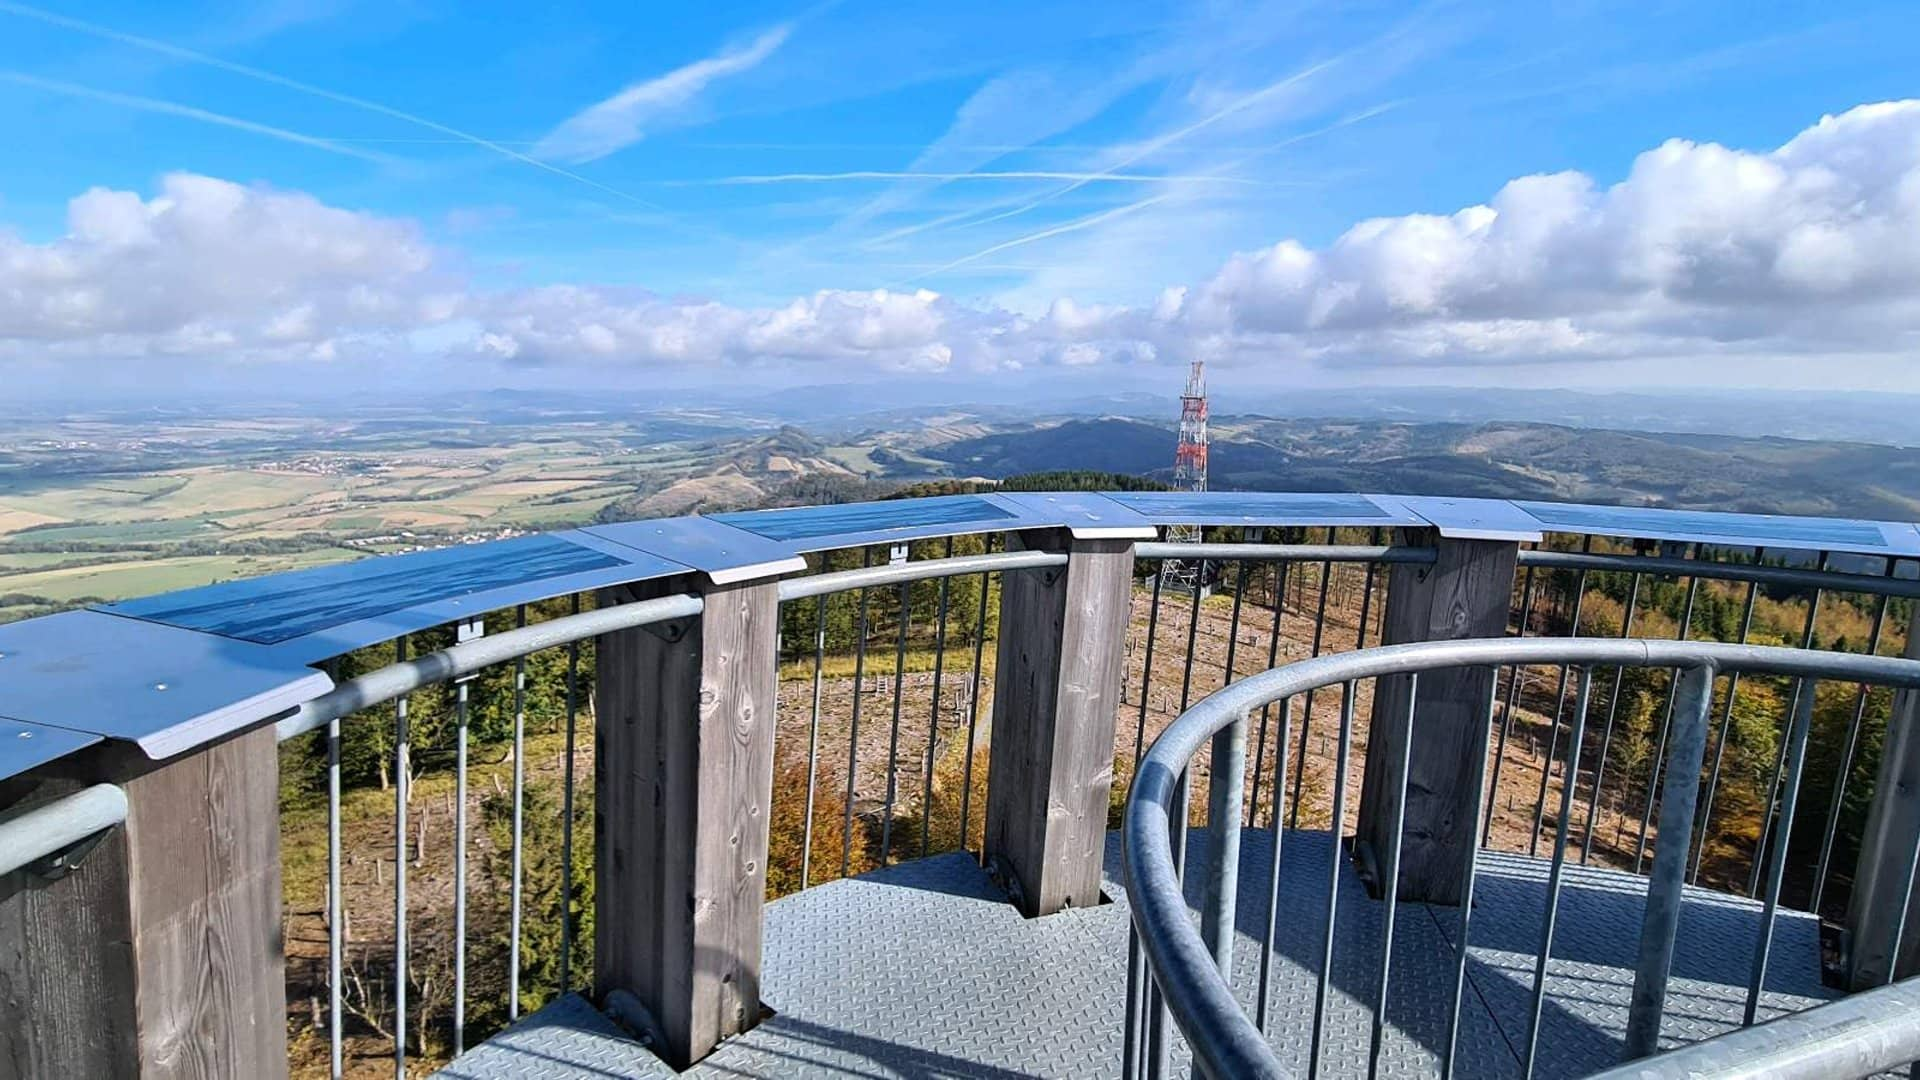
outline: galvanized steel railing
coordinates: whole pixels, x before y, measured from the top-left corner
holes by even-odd
[[[1631,638],[1643,578],[1688,579],[1680,636],[1687,637],[1701,580],[1746,582],[1742,643],[1764,589],[1812,590],[1801,646],[1812,646],[1821,596],[1839,591],[1879,597],[1868,654],[1879,649],[1889,599],[1920,597],[1920,582],[1897,577],[1893,558],[1882,576],[1706,559],[1522,549],[1516,624],[1521,640],[1368,649],[1382,634],[1386,604],[1382,567],[1433,563],[1436,549],[1385,544],[1375,528],[1368,544],[1339,544],[1340,532],[1327,527],[1323,544],[1138,542],[1133,553],[1144,562],[1201,564],[1200,579],[1228,591],[1232,607],[1224,619],[1204,608],[1204,590],[1168,587],[1168,575],[1152,572],[1135,596],[1147,604],[1137,682],[1129,675],[1115,758],[1131,767],[1115,777],[1134,783],[1127,828],[1140,808],[1159,809],[1185,799],[1184,764],[1202,740],[1213,736],[1223,767],[1214,769],[1208,791],[1211,819],[1221,829],[1214,852],[1230,851],[1244,815],[1256,827],[1263,809],[1276,837],[1299,822],[1316,694],[1342,688],[1335,803],[1344,803],[1358,679],[1467,663],[1508,671],[1502,710],[1499,690],[1485,705],[1495,784],[1507,763],[1529,671],[1558,672],[1529,848],[1538,849],[1551,801],[1550,778],[1563,746],[1575,747],[1561,773],[1552,867],[1555,880],[1568,857],[1569,821],[1576,818],[1589,709],[1597,709],[1594,666],[1615,668],[1597,763],[1590,777],[1580,860],[1590,856],[1626,667],[1656,667],[1691,673],[1670,686],[1650,775],[1613,777],[1619,803],[1638,790],[1643,795],[1633,868],[1640,870],[1659,802],[1658,836],[1670,834],[1667,809],[1700,801],[1697,814],[1689,807],[1678,835],[1707,835],[1742,674],[1769,673],[1861,681],[1836,785],[1826,814],[1812,908],[1827,889],[1847,778],[1859,746],[1866,714],[1868,675],[1889,685],[1911,685],[1912,670],[1896,661],[1725,644],[1646,642]],[[931,852],[936,748],[948,678],[949,585],[956,578],[979,576],[977,625],[960,629],[972,637],[958,845],[968,847],[973,815],[990,581],[995,575],[1067,564],[1067,555],[1043,550],[955,556],[947,539],[943,556],[873,565],[874,547],[861,548],[867,566],[782,580],[782,605],[815,602],[800,887],[863,870],[850,859],[857,824],[874,826],[879,844],[878,864],[912,854],[912,840],[895,843],[896,810],[912,808],[911,787],[902,789],[903,689],[910,632],[907,592],[915,582],[938,580],[930,713],[923,759],[913,763],[920,780],[918,854]],[[344,1071],[341,726],[359,712],[391,703],[394,769],[394,966],[391,981],[396,1075],[404,1075],[408,1053],[408,693],[455,680],[456,779],[453,1040],[456,1053],[466,1040],[468,687],[456,681],[508,661],[515,664],[507,1019],[518,1017],[522,911],[527,657],[553,647],[567,649],[562,880],[572,882],[581,642],[611,631],[697,617],[702,599],[677,595],[570,614],[528,625],[523,604],[515,627],[409,659],[407,637],[394,642],[396,663],[357,677],[304,705],[277,724],[282,739],[325,730],[327,793],[327,1038],[333,1074]],[[1128,1008],[1130,1066],[1150,1072],[1169,1044],[1159,1010],[1146,1008],[1145,960],[1151,957],[1158,978],[1180,981],[1167,996],[1174,1015],[1210,1068],[1271,1065],[1250,1040],[1266,1022],[1264,992],[1256,1024],[1228,1017],[1184,950],[1191,943],[1158,922],[1162,938],[1130,961],[1129,972],[1140,993]],[[840,865],[824,872],[813,864],[829,604],[832,594],[857,593],[857,616],[843,806],[840,809]],[[66,798],[0,824],[0,871],[60,853],[126,816],[123,796],[116,817],[110,785]],[[1764,835],[1747,875],[1749,892],[1777,906],[1785,860],[1780,857],[1791,831],[1805,761],[1805,715],[1813,707],[1810,688],[1797,690],[1769,789]],[[881,806],[857,811],[861,771],[874,763],[859,752],[875,590],[899,590],[889,725]],[[1573,583],[1569,632],[1580,631],[1589,574],[1632,575],[1621,639],[1599,640],[1530,637],[1540,620],[1535,604],[1554,580]],[[1666,770],[1665,802],[1657,799],[1664,764],[1693,743],[1697,718],[1712,705],[1711,674],[1725,673],[1729,684],[1704,794],[1680,796],[1675,771]],[[1151,721],[1156,644],[1165,629],[1183,633],[1178,710],[1182,714],[1157,739]],[[1231,954],[1231,912],[1208,906],[1200,958],[1210,972]],[[1330,618],[1330,587],[1342,572],[1360,577],[1358,617],[1349,631]],[[1655,847],[1653,873],[1659,889],[1700,876],[1702,843],[1676,872],[1667,844]],[[1264,602],[1272,609],[1263,657],[1241,648],[1243,613]],[[559,987],[573,989],[571,917],[562,917]],[[1235,864],[1220,860],[1210,871],[1217,895],[1231,897]],[[1201,661],[1202,633],[1226,635],[1224,662]],[[1185,820],[1165,819],[1152,855],[1178,843]],[[1312,659],[1271,672],[1289,641]],[[1215,675],[1228,688],[1188,710]],[[1496,817],[1492,799],[1481,807],[1484,837]],[[1129,877],[1143,855],[1129,835]],[[1251,735],[1256,750],[1248,778],[1244,744]],[[1374,671],[1381,657],[1412,666]],[[1288,706],[1297,694],[1303,707],[1296,726]],[[1151,896],[1157,880],[1142,876],[1137,888]],[[1331,605],[1347,619],[1348,595]],[[1257,708],[1257,733],[1245,730]]]
[[[346,681],[277,722],[281,741],[324,729],[327,748],[328,1040],[331,1075],[344,1074],[344,942],[342,909],[341,724],[359,712],[392,703],[394,730],[394,958],[390,979],[395,1076],[405,1077],[408,1060],[408,936],[409,750],[407,695],[509,662],[516,663],[513,739],[514,749],[507,1019],[518,1018],[522,927],[521,858],[524,839],[526,658],[551,648],[569,648],[562,812],[562,881],[572,881],[576,742],[579,722],[578,651],[580,643],[617,630],[669,623],[699,615],[704,603],[699,596],[675,595],[583,611],[576,595],[572,614],[529,625],[522,605],[515,628],[409,658],[407,638],[397,640],[395,663]],[[936,658],[944,661],[948,616],[945,582],[954,577],[991,575],[1065,565],[1067,555],[1043,551],[1011,551],[954,557],[948,540],[947,557],[898,562],[790,578],[778,584],[782,603],[816,600],[820,617],[814,657],[812,717],[809,727],[802,887],[811,883],[823,661],[825,656],[825,599],[832,594],[857,590],[862,596],[844,819],[841,876],[861,870],[846,860],[855,821],[861,674],[867,657],[867,591],[933,580],[942,582]],[[469,996],[466,974],[468,893],[468,687],[456,682],[456,708],[453,1023],[453,1054],[466,1049],[465,1011]],[[901,694],[907,623],[899,626],[880,862],[890,861],[900,756]],[[976,628],[963,792],[971,796],[973,747],[977,733],[981,636]],[[559,993],[574,989],[569,959],[578,945],[571,917],[562,917]],[[8,823],[36,835],[40,847],[70,835],[74,829],[47,830],[46,814]],[[929,745],[921,807],[930,800],[933,766]],[[936,667],[934,724],[938,722],[940,668]],[[8,833],[0,826],[0,862],[6,857]],[[930,849],[923,811],[921,854]],[[973,808],[963,805],[962,841]]]
[[[1266,1037],[1269,966],[1278,911],[1280,807],[1272,813],[1273,846],[1255,1018],[1247,1018],[1230,985],[1241,790],[1248,726],[1253,714],[1329,687],[1344,687],[1332,816],[1337,834],[1345,809],[1354,725],[1354,686],[1364,680],[1452,668],[1548,665],[1580,670],[1571,746],[1582,746],[1595,668],[1666,667],[1681,672],[1661,761],[1666,765],[1657,834],[1692,839],[1710,726],[1713,682],[1719,673],[1781,675],[1801,681],[1782,755],[1787,778],[1771,838],[1760,935],[1747,993],[1746,1024],[1752,1024],[1769,957],[1817,680],[1920,689],[1920,661],[1796,649],[1701,642],[1573,638],[1467,640],[1388,646],[1302,661],[1235,682],[1187,709],[1156,739],[1137,769],[1124,816],[1124,868],[1136,935],[1130,957],[1124,1076],[1164,1076],[1169,1061],[1168,1018],[1178,1025],[1202,1070],[1215,1077],[1286,1076]],[[1655,847],[1624,1052],[1628,1060],[1649,1056],[1657,1046],[1688,864],[1688,844],[1661,844]],[[1847,1015],[1870,1012],[1879,1050],[1865,1052],[1850,1039],[1835,1037],[1814,1063],[1835,1076],[1843,1066],[1869,1072],[1910,1058],[1920,1019],[1896,997],[1851,1003]],[[1191,924],[1178,864],[1187,825],[1187,778],[1191,759],[1210,741],[1213,755],[1208,821],[1210,842],[1199,931]],[[1548,885],[1547,916],[1537,957],[1524,1071],[1530,1076],[1567,850],[1573,783],[1563,788]],[[1386,927],[1374,1004],[1369,1076],[1377,1072],[1391,971],[1402,819],[1396,816],[1394,838],[1381,873]],[[1339,871],[1337,856],[1327,901],[1308,1075],[1319,1073],[1335,936]],[[1724,1076],[1778,1051],[1777,1043],[1754,1037],[1688,1060],[1713,1062]],[[1455,949],[1454,989],[1442,1071],[1450,1076],[1454,1065],[1468,949]],[[1469,846],[1460,934],[1464,944],[1470,921],[1477,846]],[[1472,789],[1485,801],[1484,744]],[[1494,730],[1495,699],[1491,692],[1483,704],[1487,736]],[[1905,869],[1909,904],[1920,849]],[[1277,765],[1285,765],[1288,727],[1282,723]],[[1405,811],[1405,761],[1396,806]],[[1416,724],[1410,691],[1404,725]]]

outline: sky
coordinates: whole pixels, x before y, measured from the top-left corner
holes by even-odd
[[[1195,358],[1222,384],[1275,388],[1394,384],[1920,390],[1920,4],[1775,2],[1173,3],[472,4],[352,0],[33,6],[0,0],[0,372],[17,394],[103,389],[503,386],[662,387],[914,382],[1171,389]]]

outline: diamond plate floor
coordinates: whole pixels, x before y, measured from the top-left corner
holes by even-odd
[[[948,1077],[1111,1077],[1120,1070],[1127,925],[1116,836],[1107,851],[1107,905],[1027,921],[1005,903],[969,856],[941,855],[813,889],[768,905],[762,996],[777,1015],[719,1049],[686,1075],[697,1077],[857,1077],[933,1080]],[[1624,1028],[1644,890],[1639,879],[1612,872],[1569,867],[1548,980],[1536,1076],[1582,1076],[1615,1062]],[[1483,856],[1471,937],[1457,1076],[1518,1077],[1545,896],[1546,862],[1490,853]],[[549,1006],[464,1056],[439,1074],[452,1080],[515,1077],[585,1080],[676,1075],[578,996]],[[1665,1033],[1672,1045],[1729,1030],[1740,1018],[1759,919],[1758,904],[1701,891],[1684,908]],[[1451,999],[1457,909],[1403,904],[1397,921],[1381,1076],[1437,1077]],[[1283,1063],[1305,1075],[1333,845],[1326,832],[1285,833],[1272,986],[1273,1039]],[[1342,858],[1322,1076],[1365,1076],[1383,913]],[[1818,923],[1802,913],[1781,912],[1762,1016],[1794,1011],[1832,996],[1819,982]],[[1272,840],[1264,831],[1244,836],[1235,985],[1251,1009]],[[1185,1048],[1175,1042],[1176,1075],[1184,1075]],[[1200,858],[1206,837],[1195,833],[1191,858]]]

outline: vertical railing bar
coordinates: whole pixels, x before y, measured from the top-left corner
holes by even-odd
[[[1497,792],[1506,750],[1513,724],[1518,692],[1524,678],[1524,667],[1517,663],[1510,666],[1505,706],[1492,768],[1491,787]],[[1515,640],[1525,639],[1530,621],[1535,582],[1535,568],[1530,565],[1525,568],[1520,617]],[[1497,799],[1488,799],[1479,843],[1484,845],[1490,841],[1492,819],[1497,808]]]
[[[816,645],[812,677],[812,697],[808,733],[806,801],[803,812],[802,859],[801,889],[806,889],[810,884],[810,866],[817,788],[818,741],[822,699],[822,678],[824,659],[827,594],[821,594],[816,600]]]
[[[1752,1026],[1755,1022],[1769,960],[1786,864],[1786,855],[1804,771],[1806,747],[1818,684],[1802,678],[1789,732],[1789,761],[1787,785],[1781,799],[1780,824],[1774,835],[1773,850],[1769,865],[1767,886],[1743,1016],[1743,1026]]]
[[[469,754],[469,683],[462,680],[456,682],[456,750],[454,864],[455,905],[454,910],[454,982],[451,1017],[453,1056],[458,1057],[464,1050],[465,1028],[465,964],[467,925],[467,878],[466,853],[468,837],[467,801]]]
[[[1230,615],[1229,638],[1223,676],[1223,687],[1234,682],[1236,678],[1236,662],[1238,630],[1241,624],[1241,616],[1244,594],[1244,576],[1246,564],[1243,560],[1234,562],[1235,576],[1234,597]]]
[[[1892,985],[1902,967],[1901,962],[1905,926],[1909,920],[1905,916],[1888,920],[1891,924],[1891,942],[1887,954],[1886,970],[1883,985]],[[1900,904],[1895,910],[1903,914],[1911,912],[1916,883],[1920,880],[1920,832],[1916,832],[1915,842],[1909,856],[1904,876],[1905,883]]]
[[[408,959],[406,886],[407,818],[410,782],[410,767],[408,711],[409,697],[403,694],[395,699],[395,792],[396,810],[395,923],[394,1018],[395,1072],[396,1080],[406,1080],[406,1024]],[[405,662],[407,650],[407,637],[403,635],[396,642],[396,663]]]
[[[580,649],[577,641],[569,643],[565,684],[565,737],[562,799],[561,934],[559,973],[560,978],[559,993],[564,995],[572,990],[571,961],[573,930],[573,839],[575,784],[575,762],[577,738],[577,690]],[[580,593],[570,594],[570,611],[576,615],[581,611]]]
[[[1368,1076],[1372,1080],[1378,1076],[1389,997],[1392,956],[1397,908],[1397,893],[1405,818],[1405,806],[1413,740],[1414,706],[1418,691],[1418,673],[1406,675],[1406,704],[1399,758],[1395,765],[1397,771],[1387,782],[1397,787],[1392,809],[1392,840],[1381,868],[1381,885],[1384,907],[1381,941],[1381,958],[1370,1034]],[[1376,680],[1375,695],[1379,695],[1379,684]]]
[[[1297,828],[1304,778],[1305,763],[1308,753],[1314,691],[1310,689],[1304,699],[1302,723],[1302,738],[1296,759],[1292,793],[1289,811],[1289,828]],[[1323,561],[1321,565],[1316,618],[1310,658],[1316,658],[1322,653],[1329,582],[1332,565],[1331,561]],[[1336,528],[1328,527],[1325,540],[1330,546],[1335,542]]]
[[[1271,1003],[1270,986],[1273,945],[1277,924],[1282,843],[1285,831],[1281,826],[1280,806],[1276,803],[1269,815],[1272,851],[1268,872],[1266,917],[1261,945],[1257,984],[1256,1027],[1262,1033],[1266,1033]],[[1277,735],[1274,776],[1283,776],[1289,747],[1291,698],[1284,698],[1279,701],[1280,724]],[[1281,792],[1277,782],[1274,789],[1277,798]]]
[[[930,855],[931,825],[933,810],[933,786],[940,712],[942,683],[947,632],[950,578],[941,577],[938,588],[934,675],[927,737],[926,760],[921,808],[922,835],[921,858]],[[952,558],[954,549],[954,539],[948,536],[943,551],[943,558]]]
[[[1365,647],[1373,597],[1375,591],[1376,575],[1379,568],[1379,563],[1369,562],[1366,566],[1362,595],[1362,601],[1357,628],[1355,650],[1366,648]],[[1375,526],[1370,532],[1370,543],[1377,548],[1382,542],[1382,530]]]
[[[900,602],[897,633],[891,724],[888,750],[887,779],[882,822],[881,862],[883,867],[891,864],[891,833],[897,793],[897,773],[900,727],[902,715],[905,655],[910,623],[910,582],[902,582],[899,590]]]
[[[980,710],[980,696],[984,651],[984,635],[990,590],[989,572],[980,574],[980,594],[974,638],[973,670],[971,676],[968,725],[962,787],[962,810],[960,838],[961,849],[966,851],[970,822],[970,808],[977,724]],[[992,536],[988,535],[983,542],[983,552],[992,552]]]
[[[1664,790],[1660,798],[1659,839],[1650,873],[1626,1035],[1624,1060],[1635,1060],[1657,1051],[1682,904],[1688,848],[1700,786],[1699,779],[1704,758],[1715,673],[1710,664],[1684,668],[1681,678],[1685,709],[1677,709]]]
[[[1689,879],[1689,883],[1697,883],[1710,831],[1711,819],[1725,752],[1732,730],[1731,725],[1742,673],[1737,670],[1729,674],[1723,713],[1707,784]],[[1749,584],[1743,610],[1739,642],[1743,646],[1749,639],[1758,597],[1758,581]],[[1755,548],[1756,563],[1763,557],[1764,548]]]
[[[1599,755],[1596,761],[1595,774],[1591,789],[1587,817],[1583,835],[1581,862],[1583,866],[1589,863],[1597,818],[1597,806],[1602,790],[1620,696],[1623,688],[1625,665],[1615,667],[1613,681]],[[1628,600],[1620,634],[1622,640],[1630,639],[1642,582],[1642,576],[1637,572],[1632,575]]]
[[[1338,754],[1329,838],[1329,888],[1321,952],[1321,964],[1317,976],[1316,999],[1310,1046],[1308,1080],[1319,1075],[1322,1048],[1334,953],[1339,885],[1343,866],[1340,843],[1348,784],[1349,754],[1351,748],[1355,695],[1355,684],[1348,680],[1343,686]],[[1302,756],[1306,752],[1303,737]]]
[[[1442,1063],[1441,1080],[1451,1080],[1456,1059],[1469,953],[1471,916],[1477,879],[1478,845],[1469,844],[1465,846],[1462,893],[1459,907],[1460,915],[1459,937],[1456,948],[1453,992]],[[1487,758],[1487,741],[1491,735],[1492,720],[1497,698],[1497,668],[1488,680],[1482,711],[1487,721],[1477,727],[1482,736],[1477,752],[1473,756],[1473,773],[1470,790],[1476,792],[1476,820],[1482,809],[1481,804],[1490,803]]]
[[[344,1041],[342,1005],[343,955],[345,908],[341,867],[342,823],[341,792],[341,719],[336,717],[329,721],[326,729],[328,818],[327,872],[328,876],[328,982],[329,1014],[328,1029],[330,1078],[338,1080],[343,1076]],[[339,664],[335,661],[328,664],[329,674],[338,680]]]
[[[1540,944],[1536,957],[1532,1001],[1523,1065],[1523,1080],[1531,1080],[1535,1067],[1539,1032],[1546,993],[1546,978],[1556,927],[1574,799],[1574,786],[1570,779],[1562,789],[1548,884],[1547,903]],[[1591,700],[1592,667],[1584,667],[1581,671],[1576,692],[1576,705],[1568,751],[1569,756],[1568,777],[1576,777]]]
[[[1197,629],[1204,589],[1205,561],[1200,559],[1192,590],[1180,705],[1180,711],[1184,712],[1189,704],[1197,641]]]
[[[1543,826],[1545,808],[1553,762],[1558,751],[1558,740],[1562,716],[1565,712],[1570,666],[1562,664],[1555,696],[1555,709],[1551,720],[1549,742],[1542,766],[1542,774],[1536,801],[1536,811],[1529,842],[1529,858],[1537,857],[1540,833]],[[1572,608],[1568,637],[1578,637],[1589,573],[1582,569],[1575,576],[1575,597]],[[1590,533],[1584,540],[1582,553],[1591,553],[1593,538]],[[1577,781],[1577,774],[1563,774],[1563,784],[1571,784]],[[1575,761],[1579,755],[1577,749],[1572,756]]]
[[[1786,762],[1787,744],[1783,738],[1767,789],[1762,831],[1755,849],[1755,861],[1750,870],[1747,895],[1752,898],[1758,892],[1763,859],[1774,826],[1782,774]],[[1823,590],[1816,589],[1810,601],[1800,645],[1801,650],[1812,649],[1816,637],[1818,612],[1824,595]],[[1801,684],[1796,683],[1794,697],[1790,700],[1788,714],[1789,722],[1797,706]],[[1825,571],[1829,565],[1830,553],[1821,551],[1818,561],[1818,570]]]
[[[1137,929],[1128,922],[1127,982],[1124,1003],[1122,1060],[1122,1080],[1138,1080],[1142,1063],[1140,1048],[1143,1008],[1146,996],[1144,983],[1148,977],[1144,969],[1144,958]]]
[[[860,590],[856,636],[856,651],[849,738],[849,750],[844,815],[841,878],[850,875],[858,757],[858,731],[862,708],[864,670],[867,645],[869,610],[869,589],[863,586]],[[869,567],[872,562],[872,548],[862,547],[862,567]]]
[[[1813,894],[1808,910],[1817,915],[1820,910],[1830,870],[1830,863],[1841,814],[1869,698],[1869,686],[1862,682],[1857,688],[1856,699],[1836,777],[1828,815],[1823,829],[1821,849],[1817,864]],[[1872,657],[1878,654],[1891,597],[1883,594],[1879,599],[1865,654]],[[1897,574],[1898,560],[1890,557],[1886,560],[1885,577],[1892,578]]]
[[[1665,751],[1669,736],[1679,689],[1680,673],[1676,668],[1669,679],[1669,689],[1659,736],[1655,745],[1643,814],[1636,842],[1636,852],[1633,871],[1637,876],[1642,870],[1647,843],[1648,830],[1651,824],[1665,760]],[[1697,574],[1690,576],[1677,641],[1689,640],[1691,624],[1700,578]],[[1699,560],[1702,546],[1696,543],[1691,546],[1690,559]],[[1687,838],[1691,839],[1691,822]]]
[[[526,656],[515,660],[512,792],[512,828],[508,976],[508,1021],[513,1021],[519,1018],[520,945],[523,910],[523,863],[524,825]],[[527,620],[526,604],[517,606],[515,626],[525,628]]]
[[[1140,760],[1144,751],[1144,736],[1147,723],[1153,656],[1155,645],[1164,574],[1156,571],[1153,576],[1150,597],[1150,609],[1145,642],[1143,672],[1130,778],[1137,775]]]
[[[1273,619],[1270,636],[1267,669],[1272,670],[1277,664],[1282,629],[1283,599],[1288,564],[1283,561],[1272,564],[1271,572],[1273,577]],[[1262,773],[1272,703],[1262,704],[1259,732],[1255,742],[1254,772],[1250,799],[1253,805],[1253,823],[1257,825],[1257,815],[1263,778]],[[1275,777],[1284,776],[1284,770],[1276,763]]]

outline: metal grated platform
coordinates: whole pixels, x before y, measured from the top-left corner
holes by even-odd
[[[700,1077],[1110,1077],[1119,1072],[1127,933],[1125,896],[1116,879],[1119,839],[1110,836],[1107,858],[1109,904],[1035,920],[1022,919],[966,854],[940,856],[821,886],[768,905],[763,997],[777,1015],[721,1048],[685,1075]],[[1624,1027],[1643,892],[1639,879],[1614,872],[1568,868],[1543,1018],[1537,1076],[1581,1076],[1615,1062]],[[1471,941],[1457,1076],[1517,1077],[1531,999],[1533,960],[1544,908],[1547,862],[1491,853],[1483,856]],[[675,1074],[577,995],[549,1006],[464,1056],[438,1075],[459,1080],[508,1077],[550,1078],[671,1077]],[[1715,1034],[1739,1023],[1758,924],[1758,904],[1699,891],[1684,909],[1665,1034],[1672,1045]],[[1445,1043],[1459,915],[1456,909],[1401,905],[1380,1074],[1390,1077],[1436,1077]],[[1283,836],[1281,903],[1272,978],[1274,1041],[1284,1063],[1305,1075],[1332,843],[1327,833],[1299,831]],[[1365,1076],[1383,911],[1343,861],[1323,1076]],[[1803,913],[1781,912],[1762,1016],[1797,1010],[1833,995],[1819,983],[1818,924]],[[1244,837],[1235,986],[1252,1009],[1271,834],[1250,832]],[[1185,1049],[1175,1040],[1176,1075],[1185,1075]],[[1189,858],[1199,858],[1206,838],[1194,833]]]

